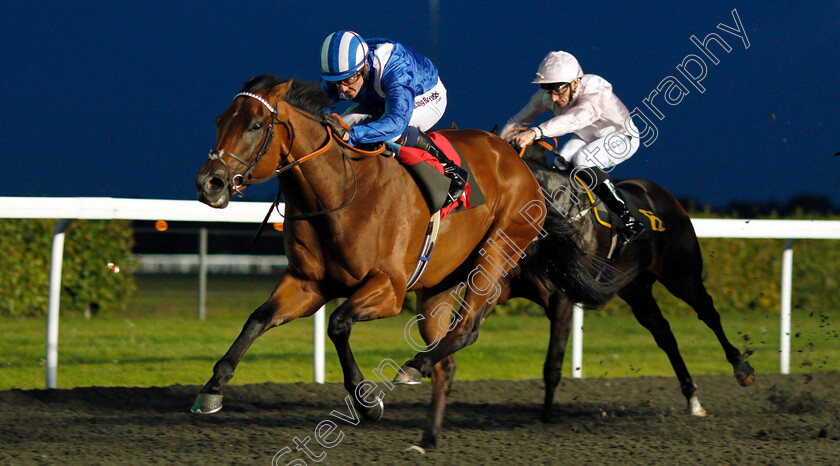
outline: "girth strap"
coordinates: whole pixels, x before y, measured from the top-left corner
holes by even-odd
[[[440,209],[432,215],[427,229],[426,236],[422,250],[417,264],[414,271],[410,277],[407,285],[407,289],[410,289],[420,278],[424,272],[427,266],[431,256],[439,230],[440,218]]]

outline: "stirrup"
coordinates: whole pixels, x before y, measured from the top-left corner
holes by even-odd
[[[595,278],[596,282],[611,279],[608,272],[609,266],[614,265],[616,260],[619,258],[629,244],[640,236],[644,232],[646,228],[644,224],[633,217],[630,217],[630,222],[626,222],[618,230],[618,234],[621,238],[621,242],[617,244],[617,246],[611,250],[606,258],[606,265],[599,270]]]
[[[447,164],[444,168],[444,174],[451,180],[447,195],[447,198],[442,207],[445,207],[458,201],[462,197],[465,190],[467,173],[461,168],[453,164]]]
[[[454,189],[450,188],[450,190],[447,194],[447,198],[442,207],[445,207],[452,203],[456,202],[463,196],[464,192],[464,188],[456,188]]]
[[[448,193],[449,203],[456,202],[464,193],[467,180],[468,174],[463,168],[459,167],[453,163],[449,163],[444,168],[444,173],[450,178],[451,182]]]
[[[634,218],[629,222],[625,222],[623,226],[619,229],[619,233],[620,233],[625,243],[626,244],[630,243],[641,235],[646,229],[644,225],[640,222]]]
[[[619,233],[625,245],[629,244],[638,238],[644,231],[644,226],[639,224],[634,224],[637,226],[627,225],[624,226],[619,229]]]

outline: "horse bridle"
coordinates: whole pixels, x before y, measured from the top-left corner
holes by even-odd
[[[230,166],[221,158],[222,154],[230,157],[247,167],[245,173],[233,175],[229,181],[232,189],[237,194],[242,195],[240,187],[261,183],[277,176],[307,161],[324,153],[331,147],[333,140],[333,133],[330,127],[326,125],[327,135],[327,141],[322,147],[284,166],[283,163],[290,158],[295,136],[294,126],[290,120],[279,120],[277,108],[270,105],[268,101],[258,95],[248,92],[240,92],[234,96],[234,99],[241,96],[251,97],[257,100],[267,108],[271,114],[266,136],[255,160],[249,163],[231,152],[221,149],[211,150],[207,160],[218,160],[230,170]],[[272,174],[264,178],[254,179],[250,178],[251,174],[261,159],[267,152],[273,140],[275,123],[283,124],[287,129],[290,135],[288,151],[279,160]],[[354,191],[349,200],[336,207],[320,211],[304,213],[293,216],[283,216],[286,220],[307,218],[340,210],[350,204],[355,198],[358,188],[357,174],[344,149],[342,147],[342,155],[349,164],[353,174],[354,186]],[[272,210],[276,210],[281,215],[278,208],[281,193],[279,189],[277,194],[253,241],[258,239],[271,214]],[[358,151],[366,155],[378,155],[381,151],[375,152]],[[342,141],[342,146],[351,147]]]
[[[290,120],[280,120],[278,116],[278,112],[276,108],[271,106],[265,99],[255,94],[248,92],[240,92],[234,96],[234,101],[237,97],[244,96],[256,99],[268,109],[271,115],[263,142],[255,159],[249,163],[244,160],[240,157],[228,151],[221,149],[211,150],[208,156],[208,160],[218,160],[230,170],[230,167],[221,156],[226,155],[247,167],[245,172],[241,174],[234,174],[229,181],[232,189],[236,193],[241,195],[240,187],[261,183],[270,179],[276,176],[281,172],[280,165],[290,156],[295,136],[294,126]],[[251,178],[251,174],[268,150],[273,140],[275,123],[284,125],[289,133],[290,139],[288,152],[278,161],[278,165],[272,174],[267,177],[256,179]]]

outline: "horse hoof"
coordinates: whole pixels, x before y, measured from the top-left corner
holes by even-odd
[[[210,414],[218,412],[222,409],[222,401],[223,397],[221,394],[199,393],[191,408],[191,413],[206,414]]]
[[[417,452],[421,454],[425,454],[427,450],[420,446],[416,445],[412,445],[405,450],[406,452],[410,452],[412,451]]]
[[[756,373],[749,363],[743,360],[735,370],[734,374],[740,385],[745,387],[750,385],[754,382]]]
[[[551,403],[545,403],[542,409],[540,418],[542,423],[548,424],[553,423],[554,419],[554,412],[555,414],[553,402]]]
[[[410,366],[404,365],[400,370],[395,377],[393,381],[394,384],[415,385],[421,383],[422,375],[420,371]]]
[[[688,401],[688,414],[692,416],[703,417],[707,416],[707,412],[701,405],[697,396],[692,396]]]
[[[374,421],[378,421],[383,418],[384,412],[384,404],[381,398],[377,399],[378,403],[371,408],[365,407],[359,410],[363,413],[362,414],[367,420]]]
[[[413,448],[415,448],[422,453],[435,450],[437,447],[437,439],[436,435],[431,434],[427,432],[424,432],[422,439],[420,443]]]

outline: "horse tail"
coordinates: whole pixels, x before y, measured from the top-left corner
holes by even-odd
[[[570,301],[581,304],[586,307],[599,307],[614,297],[620,288],[620,280],[613,278],[601,281],[594,278],[603,267],[610,267],[605,261],[585,252],[578,244],[579,232],[564,214],[549,209],[543,229],[546,234],[538,243],[534,259],[538,265],[527,269],[532,273],[538,273],[557,287]],[[605,276],[618,277],[616,273],[610,273]]]

